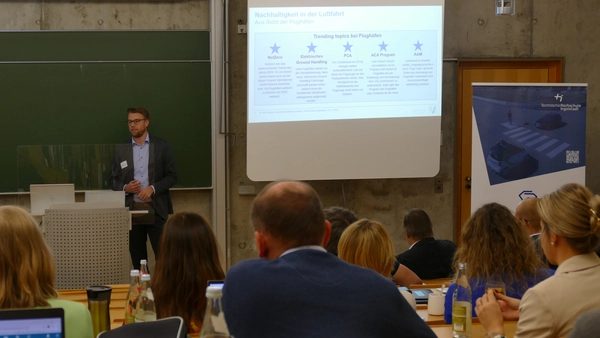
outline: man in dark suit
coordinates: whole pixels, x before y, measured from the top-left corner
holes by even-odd
[[[515,211],[516,218],[525,226],[528,233],[534,242],[536,248],[543,262],[551,269],[556,270],[558,266],[548,262],[542,249],[539,237],[541,232],[541,227],[540,218],[537,209],[537,198],[528,198],[519,203]]]
[[[412,246],[406,251],[396,256],[397,261],[411,270],[422,279],[432,279],[449,277],[452,273],[452,260],[457,247],[452,241],[446,240],[436,240],[433,236],[432,224],[430,219],[426,212],[420,209],[412,209],[404,216],[404,226],[408,243]]]
[[[128,125],[132,138],[124,143],[116,146],[113,161],[111,175],[111,182],[113,190],[126,192],[126,205],[132,210],[147,210],[149,214],[132,217],[132,228],[129,234],[129,249],[134,268],[139,269],[141,260],[148,257],[146,245],[147,237],[149,238],[156,256],[158,252],[158,247],[163,226],[169,214],[173,212],[169,189],[175,185],[177,181],[176,167],[170,146],[166,141],[154,136],[150,136],[147,129],[150,122],[150,117],[148,111],[140,106],[133,108],[128,108]]]
[[[232,267],[227,274],[223,291],[223,307],[230,333],[236,337],[252,338],[361,337],[432,337],[436,336],[406,301],[392,282],[372,270],[349,264],[324,250],[330,236],[331,224],[325,220],[321,202],[317,194],[309,185],[299,182],[273,182],[263,189],[253,202],[251,216],[259,259],[244,261]]]

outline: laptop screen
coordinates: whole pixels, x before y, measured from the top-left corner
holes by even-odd
[[[64,310],[60,308],[41,308],[37,309],[18,309],[0,310],[0,337],[5,338],[61,338],[65,338],[64,325]]]

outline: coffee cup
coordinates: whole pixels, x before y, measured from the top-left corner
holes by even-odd
[[[435,293],[430,293],[428,297],[428,304],[427,308],[430,315],[434,315],[439,316],[444,315],[444,307],[445,295],[444,295],[440,293],[437,293],[433,292]]]

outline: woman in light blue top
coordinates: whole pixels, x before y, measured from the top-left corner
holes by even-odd
[[[0,206],[0,272],[0,309],[32,308],[37,307],[59,307],[65,310],[65,322],[66,338],[93,338],[91,315],[85,305],[75,302],[57,299],[57,293],[54,288],[55,274],[55,265],[49,249],[35,220],[23,209],[13,206]]]

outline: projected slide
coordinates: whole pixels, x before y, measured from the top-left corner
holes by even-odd
[[[249,50],[248,87],[249,100],[248,123],[406,117],[439,116],[441,111],[440,75],[441,33],[442,15],[440,6],[406,7],[374,6],[370,7],[357,6],[353,7],[321,7],[249,8]]]
[[[280,179],[321,180],[432,177],[440,171],[443,28],[444,0],[248,0],[247,69],[247,175],[253,181],[268,181]]]

